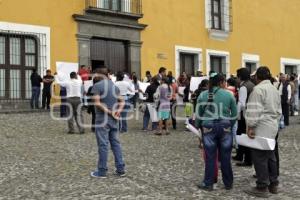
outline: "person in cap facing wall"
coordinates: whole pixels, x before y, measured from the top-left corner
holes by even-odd
[[[256,76],[257,84],[254,89],[249,98],[248,109],[246,110],[247,134],[249,138],[253,139],[257,136],[276,140],[275,139],[278,132],[279,122],[281,114],[281,105],[280,96],[278,91],[272,84],[270,80],[272,76],[268,67],[260,67],[257,69]],[[254,166],[256,173],[257,179],[256,183],[256,187],[244,191],[248,194],[253,196],[265,198],[269,197],[268,189],[270,193],[277,194],[278,180],[278,175],[275,151],[269,150],[260,150],[252,149],[252,157]]]
[[[236,121],[237,111],[236,102],[232,94],[228,91],[220,87],[224,84],[225,80],[223,75],[215,73],[210,73],[209,90],[201,93],[197,101],[196,118],[196,127],[198,128],[202,127],[203,137],[203,143],[206,154],[205,171],[205,176],[203,181],[198,185],[199,189],[212,191],[215,177],[215,169],[217,154],[218,150],[220,152],[221,172],[222,170],[223,182],[227,191],[233,188],[233,175],[231,163],[231,157],[233,138],[232,139],[231,129]]]

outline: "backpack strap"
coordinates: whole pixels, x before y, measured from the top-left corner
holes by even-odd
[[[208,92],[208,99],[206,105],[204,107],[203,111],[200,115],[201,118],[202,116],[206,111],[209,103],[212,103],[214,99],[214,95],[221,89],[219,88],[214,91],[216,92]]]

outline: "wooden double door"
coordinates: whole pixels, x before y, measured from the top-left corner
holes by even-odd
[[[113,73],[115,73],[119,71],[126,72],[130,73],[129,67],[128,56],[128,45],[126,41],[108,40],[95,38],[91,40],[91,53],[90,51],[92,68],[93,70],[104,66],[108,67],[112,72]]]

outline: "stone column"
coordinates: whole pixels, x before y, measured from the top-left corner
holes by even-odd
[[[131,69],[131,73],[134,72],[136,73],[139,78],[141,78],[141,50],[142,42],[140,41],[130,41],[128,47],[128,60],[129,66],[127,66]]]

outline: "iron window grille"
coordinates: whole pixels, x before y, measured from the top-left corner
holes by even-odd
[[[208,4],[207,6],[209,17],[209,29],[222,31],[231,32],[233,31],[232,14],[232,0],[207,0]]]
[[[142,13],[142,0],[86,0],[86,8],[89,9],[94,8],[102,10],[106,10],[115,12],[120,13],[125,13],[141,15]]]
[[[41,76],[42,76],[47,68],[47,49],[46,34],[3,30],[0,30],[0,102],[3,103],[21,102],[28,101],[31,97],[31,85],[30,76],[34,68]]]

